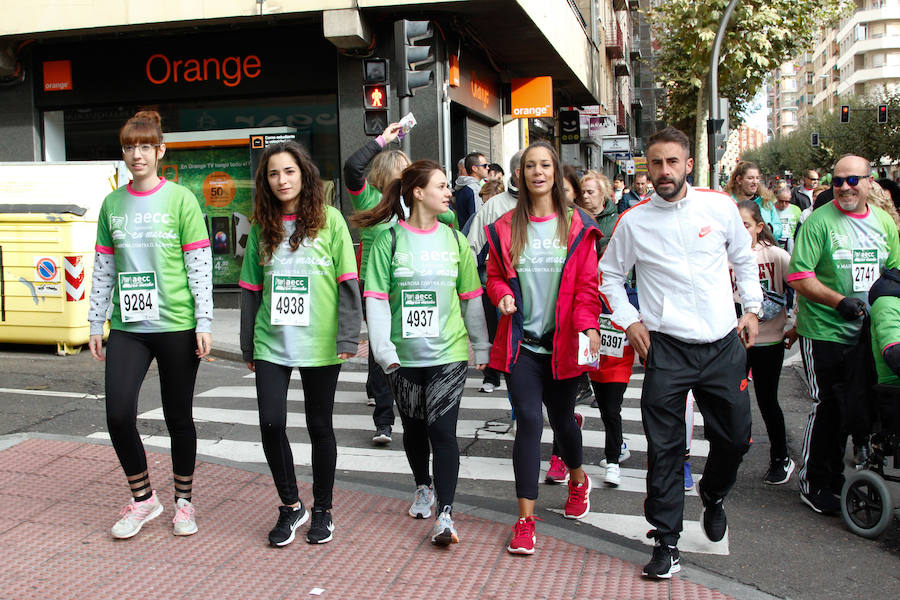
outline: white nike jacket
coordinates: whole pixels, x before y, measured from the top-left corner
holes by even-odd
[[[756,312],[762,304],[762,291],[759,283],[758,268],[750,247],[750,239],[734,201],[726,194],[687,186],[687,196],[676,202],[668,202],[655,193],[647,200],[633,207],[621,215],[600,263],[600,291],[613,311],[612,320],[624,330],[640,319],[649,330],[666,334],[688,343],[709,343],[721,339],[737,326],[729,267],[731,261],[740,297],[744,299],[744,310]],[[632,266],[636,267],[637,284],[640,312],[629,303],[623,284]]]

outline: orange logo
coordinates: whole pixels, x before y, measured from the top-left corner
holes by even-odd
[[[511,96],[512,114],[514,118],[550,117],[553,113],[552,84],[552,77],[548,76],[512,79],[511,84]]]
[[[741,380],[740,386],[740,390],[743,391],[747,389],[748,385],[748,379],[745,378]]]
[[[43,61],[43,67],[44,91],[64,91],[73,89],[71,65],[71,60],[59,60],[55,61]]]
[[[239,85],[244,77],[252,79],[258,77],[261,73],[262,62],[257,55],[249,55],[245,57],[235,56],[230,56],[221,60],[215,57],[181,59],[172,60],[164,54],[158,53],[149,57],[145,65],[145,74],[149,82],[155,85],[163,85],[168,83],[218,81],[229,87],[234,87]]]

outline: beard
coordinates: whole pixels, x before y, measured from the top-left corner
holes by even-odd
[[[838,204],[845,212],[854,212],[858,210],[863,201],[858,195],[850,196],[845,197],[839,194],[837,197]]]
[[[653,180],[654,189],[657,194],[664,199],[668,200],[678,195],[684,187],[686,178],[686,174],[682,174],[681,177],[673,177],[669,180],[663,180],[660,178]],[[664,185],[673,185],[672,191],[665,191],[660,187]]]

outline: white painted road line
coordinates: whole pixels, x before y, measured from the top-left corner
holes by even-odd
[[[16,389],[11,388],[0,388],[0,393],[20,395],[31,395],[82,399],[102,399],[106,397],[103,395],[88,394],[73,392],[42,390]]]

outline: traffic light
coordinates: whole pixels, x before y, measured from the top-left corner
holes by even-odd
[[[364,107],[365,111],[364,120],[364,131],[366,135],[379,135],[388,127],[388,112],[390,97],[390,88],[388,84],[389,69],[387,59],[381,58],[364,59]]]
[[[842,105],[840,112],[840,123],[849,123],[850,119],[850,107],[847,105]]]
[[[887,122],[887,105],[883,104],[882,105],[878,105],[877,110],[877,123],[882,124]]]
[[[394,22],[394,35],[397,75],[396,84],[398,97],[402,98],[414,95],[414,90],[430,85],[434,78],[433,69],[425,68],[434,63],[433,42],[433,31],[429,21],[419,21],[399,20]]]
[[[811,146],[815,147],[819,147],[820,145],[819,137],[819,133],[813,132],[815,133],[811,133]]]
[[[726,98],[719,98],[719,113],[720,119],[707,119],[707,133],[713,136],[710,140],[711,146],[709,150],[709,156],[711,163],[720,163],[727,149],[727,142],[729,131],[729,121],[728,116],[730,108],[730,101]]]

